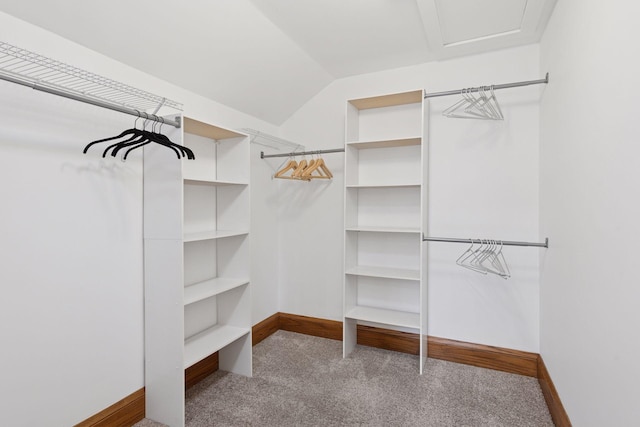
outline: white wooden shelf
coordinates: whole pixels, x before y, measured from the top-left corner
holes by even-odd
[[[424,94],[424,90],[414,90],[414,91],[381,95],[366,98],[354,99],[348,101],[349,103],[359,110],[363,110],[375,108],[379,108],[402,105],[418,103],[422,102]]]
[[[246,186],[249,184],[245,182],[232,181],[216,180],[193,178],[188,178],[183,178],[185,184],[200,185],[223,186],[234,186],[232,185],[241,186]]]
[[[183,242],[188,242],[219,239],[237,236],[247,235],[248,231],[221,230],[220,230],[210,230],[206,231],[191,233],[186,233],[183,238]]]
[[[419,188],[421,185],[418,183],[389,183],[387,184],[364,184],[346,185],[346,189],[372,189],[381,188],[379,189],[386,188]]]
[[[184,353],[184,368],[187,368],[216,352],[250,332],[250,328],[242,328],[225,325],[216,325],[201,332],[185,340]]]
[[[398,227],[376,226],[347,226],[345,231],[360,232],[368,232],[391,233],[412,233],[421,234],[420,227]]]
[[[393,326],[419,329],[420,325],[420,317],[418,313],[407,312],[392,310],[361,306],[356,306],[347,311],[344,317],[352,319],[383,324]]]
[[[355,141],[347,142],[346,145],[357,149],[364,149],[387,148],[394,147],[413,146],[422,144],[422,139],[419,135],[415,137],[394,139],[377,140],[359,141]]]
[[[372,266],[357,266],[346,269],[345,273],[349,275],[363,276],[383,278],[403,280],[411,280],[420,281],[420,271],[418,270],[405,269],[382,267]]]
[[[184,287],[184,306],[188,305],[214,296],[228,291],[247,284],[249,283],[249,279],[227,278],[215,278],[207,280]]]

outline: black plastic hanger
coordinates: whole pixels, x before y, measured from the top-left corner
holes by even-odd
[[[117,152],[124,148],[129,147],[122,159],[125,160],[131,151],[148,144],[152,142],[165,146],[175,152],[178,159],[185,157],[192,160],[196,158],[193,151],[188,148],[172,142],[167,136],[155,131],[155,123],[151,131],[146,131],[144,123],[142,129],[137,129],[136,124],[142,113],[138,112],[138,117],[132,129],[128,129],[116,136],[93,141],[86,146],[82,152],[86,154],[89,148],[93,145],[104,142],[116,140],[127,137],[129,138],[110,145],[103,152],[103,158],[111,151],[112,157],[116,157]],[[161,121],[160,130],[164,122],[164,118],[155,116],[156,122]]]

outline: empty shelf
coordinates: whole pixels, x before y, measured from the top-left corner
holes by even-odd
[[[246,186],[249,184],[245,182],[232,181],[214,180],[207,179],[189,178],[184,177],[184,184],[206,185],[217,186],[227,186],[231,185]]]
[[[248,284],[249,280],[234,278],[215,278],[193,284],[185,287],[184,292],[184,304],[185,306],[225,292],[238,287]]]
[[[403,138],[395,139],[380,140],[366,141],[358,141],[348,142],[347,146],[353,147],[357,149],[388,148],[395,147],[412,146],[421,144],[422,138],[418,136],[418,137]]]
[[[184,367],[187,368],[221,349],[250,332],[250,328],[242,328],[225,325],[216,325],[197,334],[185,340],[184,353]]]
[[[372,232],[395,233],[415,233],[420,234],[421,232],[419,228],[405,227],[394,227],[372,226],[347,226],[345,231],[353,231]]]
[[[248,231],[217,230],[216,230],[205,231],[192,233],[186,233],[183,238],[184,242],[188,242],[206,240],[218,239],[249,234]]]
[[[345,316],[347,318],[395,326],[402,327],[416,328],[417,330],[420,326],[420,321],[419,314],[415,313],[392,310],[369,307],[361,306],[356,306],[347,312]]]
[[[355,189],[366,188],[370,188],[374,189],[377,188],[395,188],[393,187],[402,188],[417,188],[421,186],[419,183],[399,183],[391,184],[366,184],[346,185],[346,188],[349,189],[353,188]]]
[[[419,270],[415,270],[383,267],[369,266],[356,266],[346,270],[345,274],[363,276],[384,278],[404,280],[420,280],[420,274]]]
[[[354,99],[347,101],[359,110],[378,108],[418,103],[422,102],[424,90],[421,89],[413,91],[401,93],[396,93],[371,97],[366,98]]]

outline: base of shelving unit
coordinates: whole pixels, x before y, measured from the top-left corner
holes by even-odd
[[[242,337],[251,333],[251,328],[243,328],[225,325],[216,325],[201,332],[185,340],[184,353],[184,369],[189,367],[210,355],[220,350]]]
[[[419,329],[420,325],[420,321],[419,314],[371,307],[357,306],[347,311],[345,318],[382,324],[392,326]]]

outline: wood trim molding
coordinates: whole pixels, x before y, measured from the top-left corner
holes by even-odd
[[[276,313],[253,326],[252,331],[252,345],[254,346],[272,334],[276,332],[280,329],[280,313]]]
[[[428,336],[428,357],[434,358],[533,377],[537,377],[538,354],[484,345]],[[417,355],[419,351],[419,338],[418,334],[367,326],[358,325],[358,344]],[[342,340],[342,322],[284,313],[279,313],[279,329],[315,336],[338,340]]]
[[[361,325],[357,325],[357,344],[406,353],[414,355],[419,355],[419,338],[418,334]]]
[[[185,377],[185,390],[193,386],[211,374],[219,369],[219,353],[216,352],[186,369],[184,373]]]
[[[438,359],[517,374],[532,377],[538,377],[537,368],[539,354],[465,342],[428,336],[428,357]]]
[[[547,369],[541,356],[539,356],[537,366],[538,370],[538,380],[550,413],[556,427],[571,427],[571,422],[565,410]]]
[[[283,313],[279,313],[279,329],[325,338],[337,340],[342,340],[342,332],[343,334],[342,322],[305,316]]]
[[[125,426],[130,426],[145,418],[145,389],[141,388],[133,393],[96,414],[77,424],[73,427],[102,427]]]

